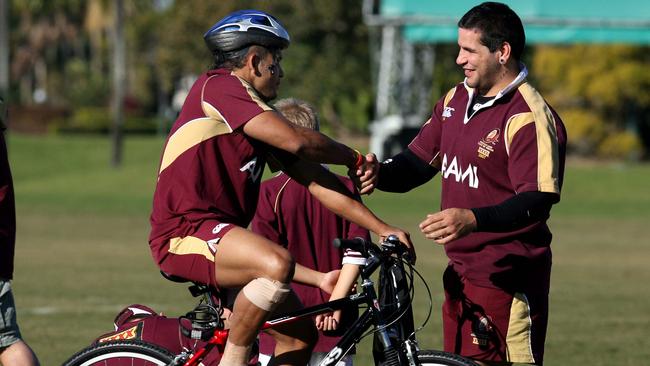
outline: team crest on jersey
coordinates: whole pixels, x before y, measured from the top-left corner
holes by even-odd
[[[479,158],[484,159],[488,158],[490,154],[494,151],[494,146],[498,143],[500,135],[500,129],[496,128],[491,131],[483,138],[478,142],[478,148],[477,150]]]

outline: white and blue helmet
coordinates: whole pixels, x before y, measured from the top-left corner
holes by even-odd
[[[275,17],[262,11],[254,10],[241,10],[232,13],[220,20],[207,31],[204,35],[205,42],[211,52],[230,52],[251,45],[258,45],[270,48],[286,48],[290,42],[290,38],[288,33]]]

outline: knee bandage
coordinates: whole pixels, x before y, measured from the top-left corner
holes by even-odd
[[[243,366],[248,365],[248,361],[250,354],[251,346],[240,346],[235,344],[228,340],[226,343],[225,349],[221,359],[219,365],[230,366]]]
[[[270,311],[274,310],[276,306],[284,300],[290,292],[290,288],[289,284],[283,283],[265,278],[256,278],[243,287],[243,293],[249,301],[258,307],[266,311]]]

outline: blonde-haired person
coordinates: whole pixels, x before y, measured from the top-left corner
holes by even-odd
[[[292,123],[299,126],[311,129],[316,131],[320,131],[320,123],[318,115],[314,107],[306,101],[294,98],[287,98],[277,101],[274,105],[275,109],[279,112]]]
[[[305,307],[345,297],[349,294],[359,274],[359,266],[365,264],[365,259],[358,253],[350,251],[343,252],[332,246],[333,239],[341,237],[346,238],[362,237],[369,240],[370,234],[367,230],[339,217],[322,205],[309,192],[304,186],[296,182],[285,174],[281,173],[276,176],[263,182],[261,186],[257,210],[251,226],[253,231],[269,239],[286,247],[294,258],[298,266],[304,267],[306,271],[325,273],[341,269],[338,280],[330,295],[316,287],[294,282],[292,287]],[[344,315],[340,311],[316,317],[315,321],[319,332],[319,340],[315,346],[309,365],[317,365],[339,340],[340,336],[329,336],[331,331],[340,330],[334,334],[340,334],[341,317],[357,317],[356,309],[351,310]],[[309,103],[295,98],[279,100],[274,106],[284,117],[294,124],[315,130],[319,129],[318,115]],[[260,360],[264,365],[270,359],[273,352],[274,342],[270,336],[262,334],[260,338]],[[360,200],[351,180],[346,177],[338,177],[350,190],[355,192],[355,198]],[[352,358],[349,354],[339,365],[352,365]]]

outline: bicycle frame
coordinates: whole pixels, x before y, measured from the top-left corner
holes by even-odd
[[[283,324],[287,324],[306,317],[331,312],[351,306],[367,305],[366,309],[344,334],[336,345],[326,356],[320,365],[323,366],[336,364],[359,342],[365,332],[374,325],[379,334],[379,338],[385,351],[396,353],[393,357],[398,357],[386,329],[384,318],[382,314],[374,284],[370,277],[385,261],[371,253],[367,260],[367,264],[362,270],[360,275],[362,280],[361,292],[344,298],[282,314],[266,321],[260,330],[268,329]],[[228,330],[217,329],[204,347],[198,348],[182,366],[196,366],[215,346],[222,353],[228,336]],[[418,348],[414,340],[403,340],[406,345],[407,356],[410,365],[416,365],[414,356]],[[175,362],[185,359],[190,354],[184,353],[176,357]]]
[[[414,335],[425,326],[431,311],[431,301],[427,317],[420,327],[414,329],[412,307],[414,273],[423,281],[431,300],[431,293],[422,276],[408,262],[408,253],[396,237],[389,236],[379,247],[362,239],[346,240],[335,241],[335,246],[348,248],[362,253],[367,260],[361,271],[361,292],[338,300],[283,314],[265,322],[262,329],[267,329],[316,315],[354,306],[358,308],[365,306],[365,310],[321,361],[320,366],[336,365],[364,336],[374,334],[373,355],[376,363],[383,365],[415,366],[422,365],[478,366],[475,362],[455,354],[436,350],[420,350]],[[219,356],[223,354],[229,331],[224,329],[223,298],[217,289],[195,282],[189,289],[193,296],[205,296],[193,310],[178,318],[180,345],[172,345],[175,351],[171,351],[164,346],[144,340],[134,340],[94,343],[71,356],[65,366],[82,366],[96,363],[107,364],[142,363],[171,366],[197,366],[203,362],[217,362]],[[380,268],[378,289],[369,277]],[[189,281],[162,273],[167,278],[178,283]],[[186,344],[183,339],[195,340],[193,345]],[[219,353],[211,353],[216,346]],[[186,326],[191,323],[191,329]]]

